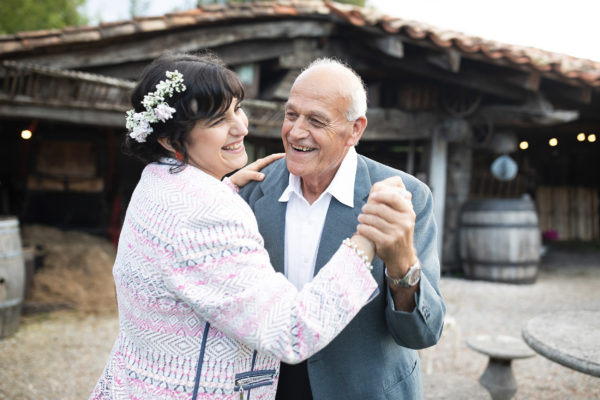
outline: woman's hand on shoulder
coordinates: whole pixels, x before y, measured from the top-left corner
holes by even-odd
[[[244,186],[249,182],[253,180],[260,181],[264,179],[265,175],[260,171],[268,165],[273,162],[284,157],[286,153],[275,153],[268,156],[259,159],[239,170],[229,177],[229,178],[232,183],[240,188]]]

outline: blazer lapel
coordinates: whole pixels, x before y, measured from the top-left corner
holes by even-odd
[[[256,201],[254,208],[254,212],[258,223],[259,230],[265,242],[265,248],[269,254],[271,263],[277,272],[284,273],[284,250],[285,228],[285,215],[287,203],[278,202],[278,200],[288,184],[289,180],[285,163],[282,163],[283,168],[279,167],[277,171],[271,171],[261,186],[264,196]]]
[[[371,181],[366,164],[358,154],[357,167],[354,189],[354,208],[351,208],[341,203],[336,199],[332,198],[327,212],[319,246],[315,267],[315,274],[328,262],[345,238],[349,238],[355,233],[358,223],[357,218],[361,211],[362,206],[366,203],[371,186]]]

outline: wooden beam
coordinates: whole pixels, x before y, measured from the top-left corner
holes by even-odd
[[[130,63],[114,65],[107,65],[90,68],[81,69],[87,72],[123,79],[132,80],[137,80],[140,76],[144,68],[148,65],[148,61],[146,59],[145,61],[141,61]]]
[[[361,140],[363,141],[410,140],[415,140],[430,139],[433,131],[440,122],[442,117],[439,114],[430,112],[407,112],[396,109],[390,109],[374,108],[367,111],[368,126]]]
[[[279,67],[286,69],[301,69],[305,67],[314,60],[324,55],[324,50],[319,48],[317,40],[312,39],[295,38],[289,47],[293,50],[287,54],[284,54],[279,57]]]
[[[544,80],[541,86],[542,91],[554,99],[559,99],[563,102],[571,102],[579,105],[584,104],[591,104],[593,89],[588,86],[567,84],[563,82]]]
[[[419,112],[410,113],[395,109],[372,108],[367,111],[368,127],[361,140],[366,141],[411,140],[417,140],[430,139],[435,129],[439,130],[444,118],[439,113]],[[243,105],[250,122],[252,135],[256,137],[269,138],[279,138],[281,134],[281,126],[283,119],[284,102],[279,102],[248,99]]]
[[[531,91],[536,91],[539,89],[542,77],[540,71],[508,71],[505,73],[500,75],[500,79],[508,83],[521,88]]]
[[[125,122],[125,113],[118,111],[108,111],[98,110],[78,109],[63,107],[52,107],[40,105],[26,105],[0,104],[0,116],[12,118],[26,118],[55,121],[66,122],[81,125],[89,125],[119,128],[124,130]]]
[[[253,63],[265,60],[276,59],[280,56],[293,53],[293,49],[288,40],[259,40],[253,41],[230,43],[210,49],[221,58],[226,65],[237,65],[245,63]],[[123,79],[137,80],[145,66],[149,65],[150,59],[122,64],[104,65],[89,68],[85,68],[86,71]]]
[[[243,63],[259,62],[264,60],[275,59],[283,55],[291,54],[294,50],[288,38],[283,40],[253,40],[241,42],[229,43],[220,46],[216,46],[211,49],[228,65],[235,65]]]
[[[109,65],[154,59],[167,50],[182,52],[193,52],[208,48],[212,48],[229,44],[255,40],[267,40],[274,39],[278,40],[291,39],[299,37],[321,37],[330,35],[334,26],[334,22],[314,21],[304,21],[300,24],[296,21],[275,21],[271,22],[258,22],[245,24],[212,26],[179,31],[163,32],[159,35],[138,36],[126,41],[115,43],[99,43],[92,47],[90,43],[84,48],[64,48],[52,54],[23,56],[18,60],[44,65],[51,65],[58,68],[65,68],[78,69],[96,66]]]
[[[526,103],[521,105],[490,105],[481,107],[472,117],[475,119],[485,120],[496,126],[533,127],[541,125],[548,126],[567,123],[579,119],[579,112],[574,110],[555,110],[552,104],[539,93],[535,93],[530,95]]]
[[[427,61],[432,64],[444,70],[449,71],[456,74],[460,71],[461,57],[460,53],[455,50],[450,49],[443,52],[432,52],[426,56]]]
[[[459,73],[455,73],[435,66],[424,56],[415,55],[411,57],[406,57],[402,59],[395,59],[390,57],[378,56],[374,51],[363,55],[363,57],[372,58],[376,58],[380,68],[384,68],[389,73],[395,73],[400,76],[402,72],[426,77],[435,81],[439,81],[456,85],[471,89],[498,97],[518,102],[525,102],[527,91],[523,89],[509,85],[502,81],[495,79],[491,79],[490,75],[474,69],[467,69],[462,62]]]
[[[484,65],[493,66],[497,68],[501,68],[506,71],[506,75],[500,73],[499,83],[505,82],[522,89],[530,91],[543,90],[546,82],[547,83],[560,85],[564,90],[564,94],[565,99],[581,104],[590,104],[593,89],[582,84],[576,80],[564,76],[559,74],[554,71],[542,71],[534,70],[532,66],[528,65],[518,65],[506,59],[491,59],[486,55],[479,53],[461,53],[462,59],[469,60]],[[439,47],[432,43],[407,37],[402,37],[403,42],[411,47],[432,50],[439,53]],[[563,92],[561,91],[555,96],[548,96],[560,100],[560,96]],[[525,101],[522,93],[520,101]],[[498,94],[500,97],[511,98]]]
[[[379,50],[385,54],[392,57],[397,58],[404,58],[404,49],[402,41],[399,36],[385,36],[372,39],[372,45]]]

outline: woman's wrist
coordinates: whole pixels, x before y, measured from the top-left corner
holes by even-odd
[[[371,262],[375,255],[375,249],[374,245],[370,240],[359,234],[357,232],[352,236],[351,241],[357,244],[358,248],[363,251],[365,256],[368,258],[369,262]]]
[[[350,239],[348,238],[343,241],[343,244],[355,251],[357,255],[361,258],[365,265],[368,270],[372,270],[371,262],[374,256],[374,246],[371,241],[357,234],[356,234]]]

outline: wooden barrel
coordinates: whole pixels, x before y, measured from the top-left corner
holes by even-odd
[[[25,271],[18,220],[14,217],[0,217],[0,338],[8,337],[16,332],[18,328],[21,312],[21,307],[24,295],[24,287]]]
[[[463,270],[467,278],[500,282],[517,283],[532,283],[536,281],[540,257],[540,233],[537,215],[534,204],[529,197],[514,199],[492,199],[467,201],[462,208],[459,227],[460,257]]]

